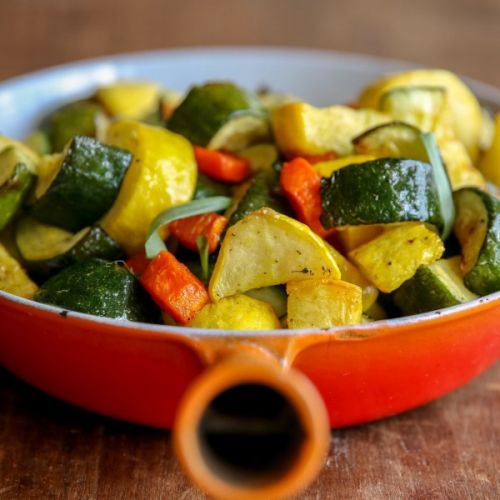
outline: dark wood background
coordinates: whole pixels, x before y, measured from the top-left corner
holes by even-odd
[[[411,60],[431,66],[442,66],[500,87],[500,0],[371,0],[181,0],[0,0],[0,79],[71,60],[121,52],[178,46],[239,44],[303,46],[353,51]],[[405,414],[368,425],[334,432],[329,462],[317,481],[301,496],[305,499],[500,499],[500,363],[488,372],[458,391],[430,405]],[[92,415],[49,398],[0,370],[0,500],[80,499],[187,499],[204,497],[184,479],[172,454],[169,433],[128,425]]]

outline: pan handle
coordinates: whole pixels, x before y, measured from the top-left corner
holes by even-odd
[[[234,348],[198,377],[185,394],[179,408],[174,429],[174,446],[180,462],[189,477],[211,496],[224,499],[281,498],[295,494],[307,486],[316,476],[323,466],[330,444],[330,431],[327,413],[322,399],[312,382],[304,375],[293,369],[282,366],[277,358],[261,347],[253,345],[241,345]]]

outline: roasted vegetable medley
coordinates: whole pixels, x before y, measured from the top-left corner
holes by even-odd
[[[93,96],[55,109],[24,142],[0,136],[0,290],[68,310],[126,320],[223,329],[329,328],[431,311],[463,303],[500,290],[500,114],[494,119],[459,78],[444,70],[415,70],[385,77],[369,85],[354,102],[319,108],[291,96],[268,91],[253,93],[230,82],[211,82],[194,86],[184,95],[149,82],[119,82],[97,89]]]

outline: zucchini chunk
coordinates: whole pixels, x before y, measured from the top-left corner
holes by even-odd
[[[419,267],[414,276],[404,283],[394,292],[393,301],[404,315],[417,314],[440,309],[460,304],[477,298],[477,296],[465,287],[460,269],[460,257],[451,257],[453,258],[439,260],[429,265]]]
[[[212,82],[199,86],[192,87],[184,99],[175,110],[167,124],[170,130],[184,136],[193,144],[212,149],[223,149],[227,151],[237,151],[246,147],[253,143],[269,138],[270,131],[267,116],[257,96],[229,82]]]
[[[455,75],[449,71],[441,70],[417,69],[394,74],[384,77],[372,83],[363,91],[358,100],[358,106],[378,109],[380,98],[389,91],[396,88],[411,86],[443,87],[446,91],[446,107],[445,114],[449,116],[454,134],[466,147],[473,161],[477,161],[482,125],[482,114],[481,107],[477,99],[465,84]]]
[[[362,289],[356,285],[339,280],[327,279],[319,279],[292,281],[287,284],[288,302],[288,309],[287,320],[289,328],[330,328],[344,325],[361,323],[362,315]]]
[[[293,102],[274,109],[272,115],[272,123],[276,142],[280,151],[288,156],[318,155],[334,151],[340,156],[346,156],[353,153],[351,140],[367,129],[391,120],[388,116],[377,111],[366,109],[355,110],[346,106],[333,106],[325,108],[317,108],[302,102]]]
[[[250,331],[255,330],[268,330],[277,329],[281,327],[279,320],[274,311],[273,307],[268,303],[246,295],[236,295],[225,298],[214,304],[206,304],[189,323],[189,327],[202,328],[219,329],[242,330]]]
[[[32,207],[32,212],[35,217],[44,223],[57,226],[72,231],[76,231],[94,223],[109,210],[117,197],[120,186],[133,156],[127,151],[111,146],[102,144],[96,140],[88,137],[78,136],[72,140],[67,149],[58,171],[53,172],[54,178],[44,193],[38,193],[40,196]]]
[[[441,257],[444,251],[443,243],[437,234],[422,223],[416,222],[409,222],[390,227],[381,235],[352,251],[348,255],[367,279],[373,283],[380,291],[388,293],[398,288],[404,282],[412,277],[421,265],[430,264]]]
[[[196,187],[197,167],[192,147],[185,138],[161,127],[157,127],[130,120],[115,121],[109,128],[107,139],[109,143],[132,152],[133,160],[121,187],[118,197],[110,211],[105,215],[101,222],[101,227],[130,254],[138,253],[145,244],[148,229],[155,217],[163,211],[191,200]]]
[[[217,301],[225,297],[244,292],[251,289],[281,284],[298,279],[310,279],[320,277],[340,278],[340,270],[326,243],[307,226],[293,219],[268,208],[263,208],[252,213],[229,228],[223,241],[209,285],[209,293],[212,300]]]
[[[453,194],[457,212],[454,228],[455,234],[460,243],[462,256],[461,266],[465,284],[470,290],[479,295],[485,295],[500,290],[500,200],[494,196],[477,188],[464,188]]]
[[[29,271],[37,277],[47,277],[56,271],[73,264],[93,258],[100,258],[106,260],[118,260],[124,258],[125,254],[115,241],[98,226],[88,227],[81,230],[77,234],[70,233],[62,229],[44,224],[31,217],[26,216],[19,221],[16,230],[16,244]]]
[[[371,154],[378,157],[409,158],[425,162],[429,161],[420,141],[420,132],[416,127],[402,122],[393,122],[372,128],[353,140],[355,151],[360,154]],[[452,189],[456,190],[466,186],[477,186],[484,187],[485,183],[481,173],[475,168],[465,147],[460,141],[449,137],[438,138],[439,149],[449,177]]]
[[[34,172],[34,167],[31,163],[30,158],[23,154],[22,151],[14,146],[9,146],[0,152],[0,232],[11,221],[21,207],[32,187],[36,176]]]
[[[382,95],[379,102],[379,110],[390,115],[396,120],[407,123],[416,127],[423,132],[429,132],[435,130],[442,115],[445,111],[446,107],[446,91],[444,87],[421,86],[403,86],[394,88]]]
[[[25,298],[29,299],[33,298],[38,288],[36,284],[32,282],[21,266],[18,261],[11,256],[3,245],[0,242],[0,290]]]
[[[238,156],[247,160],[250,164],[251,170],[254,172],[271,169],[278,159],[279,154],[275,145],[271,144],[257,144],[238,151]]]
[[[368,130],[353,139],[353,144],[355,152],[360,155],[373,155],[377,157],[405,158],[423,161],[427,160],[426,154],[422,147],[420,140],[420,133],[419,129],[409,124],[398,121],[394,121],[386,124],[379,125]]]
[[[79,136],[96,137],[97,123],[102,112],[102,108],[96,103],[90,100],[81,100],[64,105],[51,113],[44,119],[40,125],[40,129],[47,135],[52,152],[61,152],[75,136]]]
[[[116,263],[112,263],[97,259],[92,259],[84,262],[77,263],[63,270],[45,282],[34,297],[36,301],[57,306],[68,310],[100,316],[133,321],[157,322],[159,318],[159,313],[157,308],[134,276],[125,269]]]
[[[256,143],[267,141],[271,138],[271,130],[268,115],[262,111],[244,111],[235,113],[228,119],[227,123],[222,126],[209,142],[207,146],[208,149],[238,153]]]
[[[257,173],[253,178],[241,198],[233,208],[228,225],[233,225],[253,212],[259,209],[266,207],[270,208],[278,212],[282,213],[286,211],[284,204],[277,195],[275,190],[278,185],[278,175],[274,169],[269,169]]]
[[[230,196],[230,188],[228,185],[214,180],[202,173],[198,172],[195,191],[193,199],[201,199],[209,197],[218,196]]]
[[[325,228],[339,226],[369,224],[385,224],[409,221],[418,221],[427,222],[441,229],[444,222],[441,215],[438,195],[431,166],[420,161],[386,158],[348,166],[334,172],[329,179],[322,179],[321,193],[324,211],[321,220]]]
[[[253,298],[270,304],[273,308],[278,318],[281,318],[285,316],[287,312],[287,294],[284,286],[276,285],[277,286],[272,286],[249,290],[244,294]]]

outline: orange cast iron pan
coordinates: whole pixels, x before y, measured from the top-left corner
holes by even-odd
[[[357,424],[392,415],[426,403],[462,385],[492,365],[500,357],[500,293],[448,309],[416,316],[324,331],[288,330],[261,332],[202,330],[116,321],[70,312],[24,300],[0,291],[0,363],[22,379],[52,395],[95,412],[132,422],[163,428],[173,428],[177,454],[188,475],[213,496],[224,498],[278,498],[297,492],[311,481],[320,469],[329,445],[329,428]]]
[[[174,445],[180,461],[189,476],[212,497],[232,499],[258,498],[269,499],[294,495],[312,481],[321,468],[329,446],[329,428],[359,424],[399,413],[426,403],[466,383],[496,361],[500,354],[500,292],[450,309],[409,317],[323,331],[288,330],[261,332],[201,330],[117,321],[70,312],[18,298],[0,291],[0,364],[27,382],[59,398],[101,414],[141,424],[173,429]],[[74,64],[0,84],[1,130],[15,137],[25,135],[40,112],[89,93],[97,86],[116,80],[148,76],[173,88],[185,88],[193,82],[225,77],[257,88],[264,73],[268,84],[321,104],[348,99],[360,88],[378,76],[413,65],[360,56],[303,50],[238,48],[226,49],[203,48],[173,50],[121,56]],[[471,81],[476,94],[495,109],[500,101],[499,90]],[[314,85],[303,74],[315,74]]]

